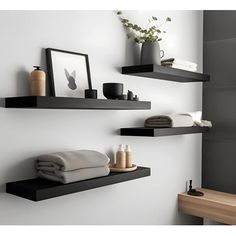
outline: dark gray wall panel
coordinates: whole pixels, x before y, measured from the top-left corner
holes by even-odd
[[[203,177],[202,185],[203,187],[221,191],[233,193],[236,193],[236,169],[235,171],[236,163],[236,157],[235,153],[236,143],[236,138],[235,140],[215,141],[204,141],[204,149],[203,154],[205,159],[204,164],[202,169]]]
[[[204,83],[204,86],[209,87],[232,87],[232,86],[236,87],[236,38],[234,39],[208,42],[204,42],[204,55],[203,53],[204,58],[203,62],[204,68],[204,73],[210,74],[211,78],[210,82]],[[236,16],[236,10],[235,13]]]
[[[228,88],[220,89],[204,88],[203,105],[203,109],[204,119],[211,120],[213,124],[213,127],[208,134],[204,135],[204,138],[211,139],[215,139],[219,140],[236,138],[236,88]],[[235,154],[236,156],[236,149]],[[236,167],[236,162],[235,165]]]
[[[236,38],[236,29],[235,25],[236,21],[236,16],[235,11],[205,11],[204,14],[204,40],[207,41],[216,40],[221,39]]]
[[[212,121],[213,127],[208,134],[203,134],[202,171],[202,185],[203,187],[236,194],[236,29],[235,25],[236,19],[236,11],[204,11],[204,18],[204,73],[210,74],[211,78],[209,83],[204,83],[203,88],[203,118]]]

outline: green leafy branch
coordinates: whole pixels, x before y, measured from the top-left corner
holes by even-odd
[[[152,16],[152,18],[148,20],[148,24],[145,29],[136,24],[134,24],[127,19],[122,17],[123,13],[121,11],[117,11],[117,14],[120,18],[121,22],[126,29],[128,30],[127,37],[133,39],[136,43],[153,42],[161,41],[163,39],[160,37],[161,33],[166,33],[165,31],[161,31],[161,29],[160,29],[162,25],[168,22],[171,22],[171,18],[169,17],[166,18],[165,21],[159,24],[158,25],[159,21],[158,18],[154,16]]]

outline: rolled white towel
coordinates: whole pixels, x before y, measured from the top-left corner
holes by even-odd
[[[101,153],[96,151],[90,150],[78,150],[76,151],[59,152],[55,153],[47,154],[37,157],[36,165],[36,169],[41,170],[50,171],[54,171],[58,170],[63,171],[69,171],[84,168],[97,167],[102,166],[106,166],[109,162],[110,160],[107,155]]]

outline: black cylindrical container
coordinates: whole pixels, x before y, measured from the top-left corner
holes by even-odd
[[[93,89],[86,89],[85,92],[85,98],[88,98],[97,99],[97,90]]]

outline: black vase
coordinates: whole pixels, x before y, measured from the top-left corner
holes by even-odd
[[[123,84],[121,83],[104,83],[103,86],[103,95],[108,99],[119,99],[120,97],[123,93]]]

